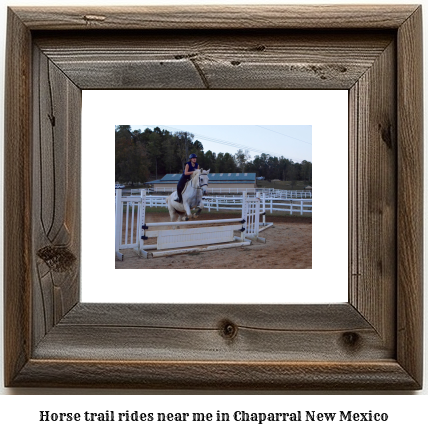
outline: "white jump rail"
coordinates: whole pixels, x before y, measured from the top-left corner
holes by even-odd
[[[244,193],[242,199],[242,209],[241,218],[214,220],[197,220],[173,222],[147,223],[145,218],[146,200],[146,192],[142,189],[140,197],[134,196],[122,197],[121,190],[116,191],[116,240],[115,244],[116,256],[123,261],[123,255],[120,250],[130,248],[134,249],[145,258],[173,255],[198,251],[205,251],[237,247],[248,246],[254,241],[266,242],[264,238],[259,237],[259,232],[273,225],[265,222],[265,211],[260,209],[261,200],[259,195],[250,198]],[[195,228],[164,230],[155,229],[166,226],[190,226],[205,226]],[[157,244],[144,244],[150,238],[157,238]],[[241,237],[234,236],[234,231],[241,231]],[[213,244],[215,246],[201,247],[194,247]],[[239,223],[239,224],[223,226],[230,223]],[[260,223],[260,216],[264,217]]]

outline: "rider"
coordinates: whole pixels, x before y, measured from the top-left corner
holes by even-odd
[[[197,157],[196,154],[192,153],[189,157],[189,161],[186,163],[185,168],[181,177],[177,185],[177,192],[178,198],[174,201],[181,203],[182,203],[182,192],[186,183],[190,178],[192,173],[193,172],[199,168],[197,161]]]

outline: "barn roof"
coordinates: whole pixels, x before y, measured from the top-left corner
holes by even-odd
[[[208,177],[210,182],[221,183],[229,183],[233,182],[246,183],[254,183],[256,180],[256,173],[209,173]],[[182,174],[167,174],[160,180],[150,182],[153,183],[167,183],[178,182]]]

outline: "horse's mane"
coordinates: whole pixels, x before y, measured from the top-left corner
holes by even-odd
[[[190,179],[193,187],[196,188],[199,186],[194,184],[197,182],[198,182],[198,177],[202,171],[202,169],[195,169],[197,170],[193,171]]]
[[[199,172],[201,172],[204,170],[200,169],[196,169],[196,170],[192,172],[191,177],[192,180],[195,176],[199,176]]]

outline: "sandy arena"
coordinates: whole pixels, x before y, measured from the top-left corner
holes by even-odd
[[[133,250],[123,250],[124,257],[123,261],[116,259],[115,269],[247,269],[312,269],[312,219],[308,217],[283,217],[266,214],[266,221],[274,223],[274,226],[260,233],[260,237],[266,238],[266,244],[254,242],[249,246],[210,251],[197,252],[172,256],[146,259],[142,258]],[[218,219],[237,218],[235,214],[222,213],[214,214],[205,214],[200,218],[205,220]],[[165,214],[148,213],[146,217],[147,222],[153,222],[168,221],[169,216]],[[239,237],[239,231],[235,234]]]

